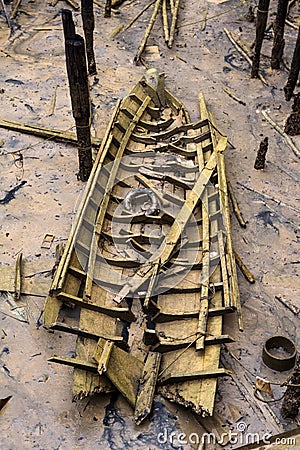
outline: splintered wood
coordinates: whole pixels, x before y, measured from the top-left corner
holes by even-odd
[[[116,108],[104,137],[63,254],[58,265],[45,306],[44,323],[49,328],[77,335],[76,358],[53,357],[50,361],[74,366],[73,399],[80,399],[96,393],[107,393],[117,389],[135,410],[135,420],[138,425],[150,414],[155,393],[159,392],[165,397],[189,408],[204,417],[213,415],[218,376],[229,376],[228,370],[219,367],[221,344],[232,342],[232,337],[223,333],[224,315],[237,311],[240,329],[242,325],[240,301],[230,227],[230,221],[224,153],[228,140],[215,134],[212,115],[208,112],[203,94],[199,95],[201,121],[192,123],[184,105],[164,88],[164,76],[153,69],[148,71],[127,97]],[[78,307],[78,322],[74,324],[74,316],[65,313]],[[64,305],[64,319],[60,310]],[[175,14],[177,2],[173,6]]]

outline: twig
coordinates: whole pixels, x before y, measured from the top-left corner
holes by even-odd
[[[11,19],[14,19],[17,13],[17,11],[20,5],[22,0],[17,0],[17,1],[14,8],[12,13],[11,15]]]
[[[246,228],[246,223],[241,212],[237,201],[235,196],[234,191],[230,182],[230,181],[227,182],[229,195],[230,197],[232,202],[233,210],[239,223],[241,227]]]
[[[276,299],[288,309],[295,315],[298,317],[300,317],[300,308],[291,304],[289,303],[291,302],[286,301],[280,296],[275,296]]]
[[[290,147],[294,153],[299,159],[300,157],[300,152],[298,148],[295,145],[290,137],[285,133],[283,129],[279,127],[279,125],[275,122],[273,120],[264,109],[261,112],[266,119],[273,127],[276,131],[284,137],[287,143]]]
[[[231,33],[225,28],[224,27],[224,31],[225,33],[236,49],[246,60],[250,66],[251,68],[252,66],[252,62],[250,58],[242,48],[236,41],[233,37]],[[258,76],[264,85],[268,86],[268,83],[262,74],[259,72]]]
[[[273,201],[279,205],[282,206],[286,207],[298,213],[300,213],[300,210],[280,200],[270,196],[268,194],[262,193],[241,183],[238,181],[237,180],[237,184],[251,192],[255,193],[260,196],[262,197],[270,200]]]
[[[16,301],[20,300],[21,292],[22,269],[22,253],[19,253],[17,257],[16,265],[15,270],[14,290],[14,300]]]
[[[137,14],[136,15],[124,28],[123,31],[124,32],[131,27],[146,10],[154,4],[156,0],[153,0],[148,4]]]
[[[49,116],[52,116],[54,113],[55,108],[56,104],[57,96],[57,90],[59,86],[60,85],[56,85],[56,87],[55,87],[51,103]]]
[[[287,19],[285,21],[286,24],[294,29],[298,30],[298,26]]]
[[[246,106],[246,103],[233,94],[229,89],[223,86],[222,88],[225,93],[226,93],[233,99],[239,103],[245,106]]]
[[[244,263],[240,257],[234,249],[234,251],[235,259],[237,264],[242,272],[244,276],[251,284],[255,283],[255,280],[253,275]]]
[[[4,0],[1,0],[1,3],[5,18],[8,26],[11,32],[11,34],[13,33],[13,29],[5,6]]]
[[[153,12],[149,23],[145,31],[145,33],[143,38],[136,55],[134,58],[134,62],[137,63],[139,62],[142,54],[146,45],[147,41],[152,29],[156,19],[160,6],[162,0],[156,0]]]
[[[204,31],[206,29],[207,21],[208,11],[208,7],[204,12],[203,18],[203,22],[201,27],[201,31]]]

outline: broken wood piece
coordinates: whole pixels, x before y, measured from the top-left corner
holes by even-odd
[[[113,348],[114,344],[114,342],[100,338],[97,344],[93,357],[96,361],[98,363],[98,367],[97,372],[98,370],[99,375],[101,375],[105,372],[107,372],[109,361]],[[100,347],[100,343],[101,341],[101,345]]]
[[[128,401],[130,405],[134,408],[136,403],[139,381],[142,377],[144,365],[139,359],[119,348],[115,346],[112,346],[109,363],[105,374],[119,391],[121,392]],[[104,340],[100,340],[98,342],[100,349],[104,350]]]
[[[145,418],[150,414],[152,407],[158,375],[159,369],[160,368],[161,354],[156,352],[149,352],[144,366],[142,376],[140,380],[139,379],[139,384],[134,413],[136,425],[140,425]]]
[[[241,227],[246,228],[246,223],[241,212],[237,201],[235,195],[234,191],[230,182],[229,180],[227,183],[229,195],[231,199],[233,208],[233,210],[239,223]]]
[[[258,150],[255,162],[254,167],[256,170],[261,170],[265,168],[265,163],[266,155],[268,148],[268,137],[265,137],[261,142]]]
[[[284,137],[287,143],[297,157],[300,158],[300,152],[298,148],[295,145],[292,140],[281,128],[269,115],[265,109],[262,109],[262,114],[265,118],[272,126],[276,131]],[[299,39],[299,52],[300,50],[300,38]],[[300,37],[300,32],[299,31],[299,35]],[[300,62],[300,57],[299,60]]]
[[[295,315],[298,317],[300,317],[300,308],[292,304],[290,300],[286,300],[281,297],[282,296],[278,296],[280,295],[274,297],[283,305],[288,309]]]
[[[300,135],[300,93],[294,95],[294,102],[292,107],[292,111],[291,115],[287,118],[285,125],[284,132],[290,136]]]
[[[9,17],[7,12],[4,0],[1,0],[1,3],[4,15],[8,26],[11,32],[12,35],[14,31]]]
[[[245,106],[246,106],[246,103],[240,99],[227,88],[223,86],[222,88],[225,93],[226,93],[233,99],[239,103]]]
[[[41,248],[50,249],[54,239],[54,235],[50,234],[46,234],[44,237],[43,241],[41,245]]]
[[[66,0],[66,2],[70,4],[75,10],[79,10],[80,6],[75,0]]]
[[[1,411],[12,397],[12,395],[8,396],[4,398],[0,398],[0,411]]]
[[[14,294],[14,300],[16,301],[20,300],[21,293],[22,273],[22,253],[19,253],[17,257],[15,272]]]
[[[31,134],[35,136],[44,138],[49,140],[51,139],[55,140],[69,143],[77,146],[77,138],[76,134],[68,131],[58,130],[40,126],[32,125],[27,124],[19,122],[7,120],[0,120],[0,127],[7,129],[16,131],[27,134]],[[92,145],[97,148],[101,145],[101,141],[99,138],[92,137]]]
[[[57,90],[59,86],[58,84],[57,84],[54,90],[54,92],[52,98],[50,107],[49,116],[52,116],[54,113],[56,104],[57,96]]]
[[[250,271],[244,263],[238,254],[234,250],[234,254],[237,265],[238,265],[246,279],[252,284],[256,282],[255,281],[254,277]]]

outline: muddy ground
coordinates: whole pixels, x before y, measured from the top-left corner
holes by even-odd
[[[284,421],[280,415],[281,400],[266,405],[253,397],[254,374],[282,383],[292,371],[279,373],[267,368],[260,359],[264,340],[275,334],[284,334],[299,343],[299,318],[279,301],[276,296],[299,308],[299,185],[298,160],[283,138],[263,118],[261,111],[265,107],[273,119],[282,127],[293,106],[285,101],[283,91],[288,75],[287,68],[277,71],[270,70],[271,32],[265,38],[261,65],[268,83],[265,87],[260,80],[250,79],[248,64],[235,49],[223,31],[224,26],[249,45],[255,37],[255,25],[246,21],[244,17],[253,2],[181,0],[178,32],[173,49],[169,50],[163,41],[161,21],[157,21],[148,43],[151,47],[145,54],[146,65],[166,72],[166,86],[186,104],[194,121],[198,118],[197,92],[203,92],[221,130],[235,146],[226,152],[227,172],[247,223],[247,229],[241,229],[232,215],[233,245],[255,276],[256,284],[250,285],[239,272],[245,332],[238,331],[235,317],[227,317],[225,330],[237,340],[227,348],[240,359],[242,366],[223,348],[222,364],[234,370],[233,378],[220,379],[216,401],[216,411],[225,432],[237,432],[238,439],[224,448],[236,448],[246,443],[246,433],[278,433],[299,425],[299,417],[294,421]],[[201,435],[205,430],[194,415],[157,397],[151,419],[139,427],[134,425],[132,411],[121,397],[95,396],[75,404],[71,400],[72,369],[47,363],[47,359],[55,354],[72,356],[75,340],[59,333],[51,334],[42,327],[39,319],[45,296],[23,296],[21,301],[27,305],[29,323],[19,321],[17,315],[11,317],[6,295],[1,296],[0,328],[0,398],[12,397],[0,414],[1,450],[33,449],[189,449],[198,447],[190,443],[170,442],[170,432]],[[0,204],[1,223],[0,234],[1,267],[15,264],[17,253],[22,252],[27,265],[32,264],[33,269],[28,271],[28,278],[43,283],[43,293],[48,292],[45,280],[50,284],[56,244],[67,239],[78,200],[84,186],[76,177],[77,163],[76,147],[1,129],[1,200],[12,188],[21,185],[12,198]],[[11,37],[2,13],[0,20],[0,59],[1,63],[0,118],[74,131],[66,74],[60,10],[68,5],[62,0],[52,7],[49,2],[24,0],[19,7],[16,19],[11,22],[15,32]],[[133,60],[150,15],[149,11],[126,32],[111,39],[109,34],[121,24],[127,23],[146,3],[138,1],[126,1],[110,19],[103,19],[103,8],[96,6],[95,50],[98,72],[90,81],[93,106],[93,134],[101,138],[117,100],[127,94],[144,72],[144,67],[134,65]],[[266,169],[257,172],[253,167],[260,141],[267,136],[269,140]],[[297,33],[296,29],[286,26],[285,58],[290,64]],[[46,233],[55,235],[51,249],[40,248]],[[296,24],[300,22],[299,8],[296,3],[290,14]],[[223,91],[225,86],[246,104],[236,102]],[[281,398],[285,388],[274,385],[274,398]],[[80,12],[74,11],[78,32],[82,34]],[[270,21],[274,18],[277,3],[271,2]],[[300,136],[292,138],[300,149]],[[300,448],[300,444],[291,444],[283,448]],[[203,423],[207,430],[212,431],[212,423]],[[206,29],[201,29],[207,11]],[[6,8],[9,13],[14,6],[7,4]],[[216,443],[206,448],[219,448]]]

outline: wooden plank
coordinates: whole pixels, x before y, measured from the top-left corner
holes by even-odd
[[[231,375],[231,372],[222,368],[212,370],[205,370],[190,372],[171,372],[164,376],[159,377],[158,383],[163,384],[172,383],[176,383],[195,380],[206,378],[212,378],[222,376],[226,376]]]
[[[161,266],[160,261],[156,263],[155,262],[154,270],[151,276],[147,290],[145,297],[143,306],[146,312],[149,308],[152,295],[153,297],[153,292],[155,288],[156,282],[157,284],[157,277]]]
[[[149,352],[143,369],[143,373],[141,378],[139,381],[139,387],[135,407],[135,421],[137,425],[141,424],[144,419],[148,416],[151,411],[153,401],[155,392],[156,385],[161,358],[160,354],[156,352]]]
[[[115,346],[113,346],[110,357],[110,361],[107,367],[106,375],[128,401],[130,405],[134,408],[135,406],[138,390],[138,382],[142,376],[143,372],[143,363],[137,358],[136,358]],[[100,339],[99,344],[100,348],[104,349],[104,343]]]
[[[184,228],[186,225],[200,198],[204,191],[206,186],[217,164],[216,155],[225,150],[227,143],[227,138],[221,138],[218,143],[218,144],[205,167],[200,174],[198,179],[184,204],[178,214],[176,220],[172,226],[161,245],[156,252],[157,255],[156,260],[154,258],[154,263],[160,260],[163,266],[168,261],[171,256]],[[154,265],[153,263],[151,268],[149,265],[143,266],[139,270],[135,275],[135,279],[131,282],[127,282],[121,290],[119,294],[117,294],[114,300],[116,303],[120,303],[130,292],[135,293],[145,280],[145,276],[150,277],[154,270]]]
[[[97,333],[96,329],[94,332],[87,331],[78,327],[73,326],[63,323],[57,322],[50,326],[51,331],[52,330],[53,330],[65,332],[76,335],[86,338],[92,339],[97,341],[101,338],[112,341],[121,347],[126,347],[126,344],[122,336],[108,335],[102,334],[101,332]]]

